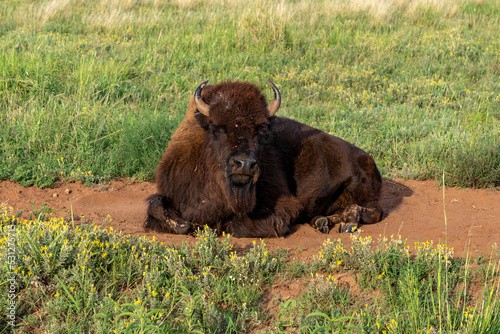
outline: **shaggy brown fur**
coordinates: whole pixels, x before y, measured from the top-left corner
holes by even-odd
[[[174,134],[156,170],[157,194],[149,198],[148,215],[143,227],[157,231],[183,234],[188,233],[195,227],[206,225],[230,233],[236,237],[262,237],[283,236],[289,233],[289,224],[307,222],[327,234],[336,223],[342,232],[360,224],[376,223],[381,219],[382,211],[378,203],[381,186],[381,178],[374,161],[368,154],[346,141],[290,119],[271,116],[263,94],[255,85],[242,82],[226,82],[201,89],[201,97],[208,111],[200,107],[198,111],[194,99],[190,101],[185,118]]]

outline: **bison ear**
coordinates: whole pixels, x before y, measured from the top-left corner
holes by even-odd
[[[274,92],[274,100],[269,104],[267,108],[268,110],[267,117],[269,118],[273,116],[278,110],[280,106],[281,102],[281,95],[278,89],[270,79],[269,82]]]
[[[204,130],[208,131],[209,127],[209,118],[197,110],[195,113],[195,118],[200,125]]]

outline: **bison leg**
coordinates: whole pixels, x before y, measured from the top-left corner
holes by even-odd
[[[351,204],[346,207],[343,212],[340,218],[340,222],[339,231],[341,233],[345,232],[352,233],[358,228],[360,224],[372,224],[376,223],[380,221],[382,216],[382,210],[378,203],[376,203],[362,206],[355,204]]]
[[[144,223],[144,228],[147,230],[153,230],[159,232],[163,232],[181,234],[187,234],[191,228],[191,224],[175,215],[169,215],[165,204],[166,201],[164,197],[160,195],[154,195],[148,198],[149,203],[147,213],[147,217]]]
[[[310,223],[311,226],[317,229],[321,232],[327,234],[328,234],[333,227],[340,222],[341,218],[341,214],[333,214],[335,215],[325,216],[317,216],[312,219]]]
[[[247,237],[245,238],[256,237],[260,238],[271,237],[284,237],[290,233],[289,224],[284,222],[286,221],[280,217],[272,216],[265,219],[260,219],[254,220],[247,217],[239,217],[228,223],[225,230],[234,237],[239,238]]]

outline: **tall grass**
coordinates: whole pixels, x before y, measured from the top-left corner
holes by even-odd
[[[98,182],[117,176],[151,180],[156,165],[172,133],[182,118],[189,98],[201,80],[208,79],[213,83],[225,80],[246,80],[259,84],[270,98],[272,93],[265,83],[270,77],[284,93],[281,115],[305,122],[353,142],[374,156],[386,177],[440,178],[444,169],[449,185],[480,187],[498,186],[500,178],[500,84],[498,68],[500,59],[499,22],[500,5],[498,1],[427,1],[423,0],[333,1],[223,1],[71,0],[31,1],[3,1],[0,6],[0,120],[4,127],[0,135],[0,179],[11,179],[27,185],[48,186],[56,179]]]

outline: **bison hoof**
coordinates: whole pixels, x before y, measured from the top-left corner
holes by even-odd
[[[167,223],[170,227],[176,234],[180,234],[183,235],[188,234],[191,229],[191,224],[188,222],[182,221],[184,222],[179,223],[172,219],[168,219],[167,217]]]
[[[191,229],[191,224],[187,222],[186,223],[178,224],[178,226],[176,228],[176,233],[179,234],[184,235],[188,234]]]
[[[319,217],[319,218],[315,220],[314,224],[316,228],[320,231],[325,234],[328,234],[330,230],[329,227],[329,222],[327,218],[323,217]]]
[[[341,223],[339,227],[339,233],[351,233],[355,232],[358,228],[358,225],[356,224]]]

